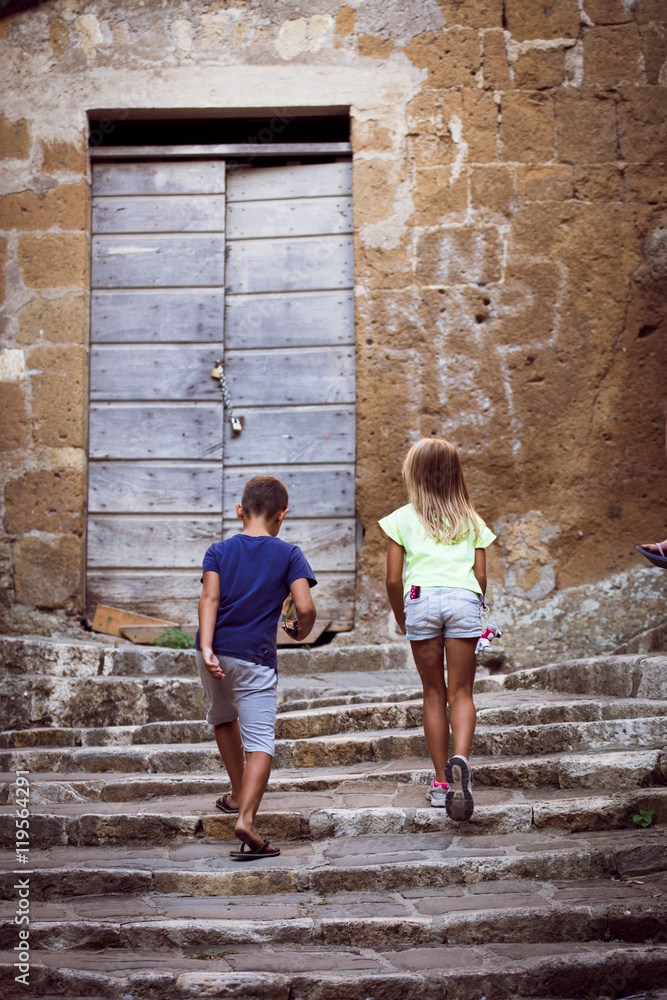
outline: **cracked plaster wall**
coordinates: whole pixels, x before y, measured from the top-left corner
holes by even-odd
[[[511,603],[539,614],[570,589],[620,579],[619,608],[608,644],[612,646],[656,611],[646,587],[662,602],[667,590],[658,571],[637,576],[634,543],[666,534],[667,463],[663,439],[667,270],[667,7],[658,0],[565,0],[551,5],[525,0],[302,2],[53,1],[0,20],[0,150],[4,171],[0,213],[4,354],[0,355],[0,412],[4,428],[0,568],[5,586],[3,628],[22,628],[31,609],[76,609],[82,603],[87,385],[89,198],[86,111],[92,108],[271,108],[350,106],[354,160],[358,429],[357,507],[364,537],[359,559],[358,635],[371,635],[384,616],[384,542],[375,520],[403,501],[399,467],[406,447],[421,434],[445,435],[459,445],[476,505],[501,538],[490,554],[492,590],[503,609]]]

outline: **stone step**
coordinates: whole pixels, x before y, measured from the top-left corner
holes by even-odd
[[[342,837],[404,835],[440,832],[446,835],[506,834],[545,830],[573,832],[630,828],[639,809],[650,810],[654,827],[667,821],[667,788],[640,789],[614,793],[574,790],[546,793],[536,788],[517,791],[478,789],[475,794],[475,812],[465,825],[449,819],[444,809],[431,807],[425,799],[425,786],[374,785],[357,782],[353,790],[336,792],[266,793],[257,822],[263,836],[280,843],[307,840],[319,841]],[[188,796],[137,803],[81,803],[31,807],[30,836],[33,846],[45,844],[90,846],[186,843],[194,839],[233,843],[236,817],[218,811],[210,796]],[[16,834],[14,807],[0,806],[0,849],[12,850]]]
[[[137,676],[170,677],[196,675],[194,650],[178,650],[130,644],[105,637],[88,642],[24,636],[0,636],[0,677],[31,674],[53,677]],[[403,641],[374,644],[333,644],[308,648],[282,648],[277,651],[280,676],[307,677],[321,673],[403,671],[413,668],[409,644]]]
[[[597,997],[637,995],[637,991],[665,985],[665,950],[663,945],[566,941],[550,943],[418,946],[400,950],[368,949],[351,946],[239,946],[219,952],[193,948],[189,957],[170,956],[163,953],[120,948],[109,951],[36,951],[31,954],[30,991],[42,1000],[50,993],[75,1000],[95,994],[107,997],[140,997],[154,1000],[190,1000],[194,997],[224,997],[228,1000],[284,1000],[290,997],[306,1000],[337,1000],[352,998],[429,1000],[446,996],[460,1000],[479,1000],[480,996],[527,998],[575,997],[595,989]],[[14,951],[0,952],[0,990],[15,990]],[[624,993],[610,992],[620,985]]]
[[[667,784],[667,751],[651,750],[587,752],[537,757],[474,758],[475,787],[560,789],[591,788],[613,791]],[[108,773],[31,773],[30,778],[30,800],[33,805],[88,801],[125,802],[177,796],[206,794],[215,797],[231,788],[220,764],[215,773],[204,775],[193,773],[134,774]],[[409,758],[404,760],[356,764],[346,768],[274,769],[269,782],[269,790],[278,792],[305,791],[352,790],[357,782],[372,782],[376,785],[387,782],[411,785],[428,785],[433,777],[433,768],[429,758]],[[0,774],[0,804],[16,802],[16,774]]]
[[[323,896],[343,892],[388,892],[429,889],[512,880],[530,880],[558,882],[643,876],[667,869],[667,834],[663,827],[565,834],[540,832],[477,836],[460,830],[403,835],[340,837],[316,841],[281,842],[281,856],[257,863],[239,864],[227,856],[234,843],[196,841],[182,844],[143,846],[130,850],[121,846],[86,847],[54,846],[31,852],[30,898],[31,902],[60,900],[76,896],[119,894],[174,894],[190,896],[250,896],[313,892]],[[0,874],[5,885],[11,887],[16,865],[13,851],[0,854]]]
[[[133,948],[178,955],[239,945],[346,945],[352,940],[361,948],[405,947],[436,944],[473,945],[495,942],[527,943],[545,941],[667,941],[667,908],[662,901],[667,893],[667,871],[633,881],[591,880],[551,883],[507,880],[436,889],[426,888],[394,892],[339,893],[324,897],[310,892],[258,897],[238,896],[217,898],[149,895],[76,897],[56,903],[31,903],[30,920],[31,949],[64,950]],[[16,942],[15,901],[0,901],[0,950],[13,948]]]
[[[421,726],[423,714],[421,697],[410,701],[393,696],[390,702],[368,701],[347,705],[333,698],[333,705],[279,712],[276,724],[276,738],[281,739],[303,739],[350,732],[378,731],[384,729],[413,729]],[[203,720],[167,720],[139,725],[97,727],[93,728],[65,727],[34,728],[0,733],[0,748],[103,746],[117,746],[212,742],[212,727]],[[629,699],[610,699],[606,701],[538,701],[521,705],[510,704],[485,708],[482,702],[478,709],[477,731],[488,725],[513,726],[539,725],[568,722],[614,720],[647,717],[667,717],[667,702]]]
[[[549,664],[541,667],[516,671],[505,678],[505,687],[509,690],[542,689],[583,694],[603,694],[621,698],[632,698],[665,699],[667,695],[667,656],[660,654],[637,654],[617,655],[610,654],[600,656]]]
[[[667,716],[658,716],[588,722],[559,723],[531,726],[478,726],[473,743],[473,756],[518,756],[616,749],[661,748],[667,746]],[[0,751],[0,771],[13,772],[22,769],[34,772],[108,771],[161,773],[182,771],[211,772],[220,770],[220,759],[214,743],[181,743],[175,744],[141,744],[121,746],[18,748]],[[274,767],[333,767],[427,756],[427,750],[422,729],[400,729],[340,733],[306,739],[277,739],[275,747]]]

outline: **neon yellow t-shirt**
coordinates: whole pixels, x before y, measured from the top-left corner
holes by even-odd
[[[477,536],[472,529],[466,538],[456,543],[438,542],[427,534],[412,504],[407,504],[378,521],[385,534],[405,549],[405,594],[414,585],[426,587],[448,587],[459,588],[481,593],[481,589],[474,575],[473,568],[476,548],[485,548],[497,538],[480,517],[480,530]]]

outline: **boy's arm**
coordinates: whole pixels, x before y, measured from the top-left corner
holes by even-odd
[[[394,616],[401,631],[406,634],[405,616],[403,594],[403,567],[405,551],[403,547],[390,538],[388,545],[387,556],[386,587],[387,593]]]
[[[202,592],[199,602],[199,623],[201,652],[206,668],[213,678],[220,679],[224,677],[219,662],[212,649],[212,644],[220,598],[220,579],[219,574],[212,571],[206,571],[203,575],[203,583]]]
[[[486,553],[484,548],[476,548],[475,553],[473,571],[476,579],[481,589],[483,598],[485,596],[487,584],[486,563]]]
[[[291,583],[290,590],[297,615],[297,619],[299,624],[299,631],[295,637],[297,641],[304,639],[311,631],[314,625],[316,618],[316,609],[311,595],[309,581],[305,578],[299,578]]]

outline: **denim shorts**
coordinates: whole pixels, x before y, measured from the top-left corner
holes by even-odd
[[[216,654],[225,677],[221,679],[212,678],[204,663],[201,652],[196,650],[196,660],[202,684],[208,696],[210,704],[206,719],[211,725],[226,723],[238,718],[243,748],[246,752],[261,751],[274,756],[277,692],[277,672],[273,667],[242,660],[229,656]]]
[[[420,596],[413,599],[408,595],[405,600],[406,632],[408,640],[418,641],[441,635],[451,638],[478,638],[482,632],[480,613],[481,608],[480,595],[467,589],[440,587],[420,587]]]

